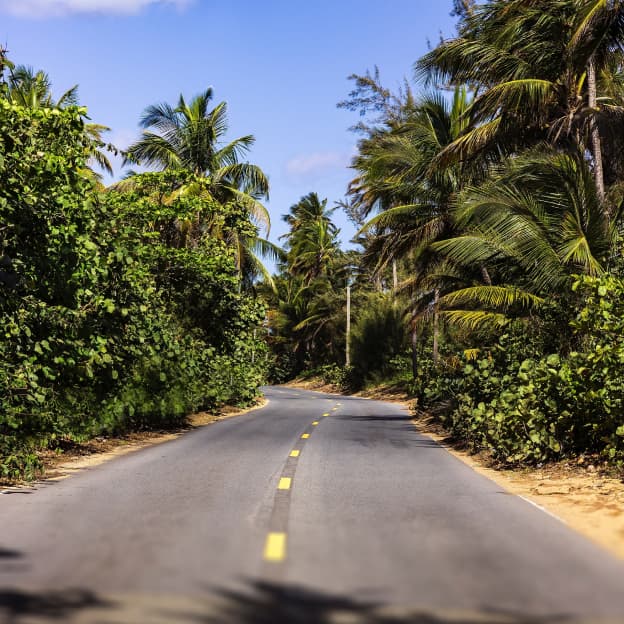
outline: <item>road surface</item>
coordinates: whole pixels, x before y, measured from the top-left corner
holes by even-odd
[[[0,622],[9,624],[43,622],[99,623],[280,624],[360,623],[373,624],[505,622],[624,622],[624,564],[568,529],[564,524],[470,469],[429,438],[416,433],[408,413],[397,405],[281,387],[265,389],[269,404],[262,409],[184,434],[178,439],[129,454],[60,481],[42,482],[33,489],[5,490],[0,497]]]

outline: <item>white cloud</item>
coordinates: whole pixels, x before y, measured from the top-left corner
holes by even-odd
[[[37,18],[82,13],[116,14],[127,15],[136,14],[151,5],[161,4],[172,5],[178,8],[183,8],[195,0],[0,0],[0,12],[20,17]]]
[[[297,156],[288,161],[286,165],[287,172],[291,174],[303,176],[318,174],[332,169],[343,168],[349,166],[349,159],[350,155],[343,152],[329,151],[331,152],[320,152]]]

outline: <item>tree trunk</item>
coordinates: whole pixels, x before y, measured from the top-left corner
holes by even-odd
[[[605,195],[603,165],[602,159],[601,140],[596,116],[597,110],[597,95],[596,78],[595,61],[593,55],[589,60],[587,68],[588,94],[588,105],[593,111],[590,116],[590,129],[593,155],[594,157],[594,173],[597,196],[603,203]]]
[[[491,278],[487,269],[485,265],[481,263],[480,267],[483,281],[488,286],[492,286],[492,283]]]
[[[397,293],[398,287],[398,282],[397,269],[396,260],[393,260],[392,264],[393,280],[393,294],[395,298]]]
[[[418,371],[418,354],[417,350],[418,346],[418,336],[416,327],[414,326],[411,332],[411,350],[412,370],[414,381],[417,377]]]
[[[439,293],[439,289],[436,289],[434,296],[434,305],[433,328],[433,363],[437,366],[439,362],[439,317],[438,313]]]

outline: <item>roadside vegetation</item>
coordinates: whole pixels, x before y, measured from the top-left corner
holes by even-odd
[[[396,92],[384,87],[378,70],[351,76],[352,90],[339,107],[355,112],[358,147],[346,200],[333,204],[313,191],[302,197],[282,216],[289,229],[277,246],[269,241],[268,180],[262,169],[248,160],[254,136],[228,137],[227,104],[215,102],[212,89],[176,102],[148,105],[139,121],[143,133],[122,155],[128,168],[124,179],[105,188],[101,171],[111,172],[109,156],[118,150],[105,142],[106,127],[91,122],[74,86],[56,99],[47,74],[0,60],[0,477],[34,476],[41,468],[38,453],[97,436],[181,425],[191,412],[250,402],[263,381],[282,382],[311,373],[351,391],[382,382],[402,385],[415,400],[418,410],[436,418],[455,438],[474,451],[485,451],[502,465],[533,464],[591,454],[616,467],[624,467],[624,262],[622,255],[624,180],[624,4],[602,0],[457,0],[457,35],[439,43],[414,64],[413,79]],[[355,249],[342,250],[335,215],[339,209],[356,225]],[[275,275],[264,266],[267,259],[278,266]]]
[[[457,34],[440,42],[414,64],[414,81],[395,93],[384,87],[378,71],[352,76],[353,90],[340,106],[360,114],[355,130],[360,136],[346,202],[340,205],[358,226],[358,251],[340,251],[330,207],[312,193],[291,208],[284,260],[270,302],[271,345],[274,352],[273,379],[281,380],[312,371],[351,390],[385,378],[403,382],[421,410],[437,418],[453,436],[475,451],[485,451],[502,464],[538,463],[594,453],[616,468],[624,466],[624,266],[622,258],[622,204],[624,197],[624,4],[600,0],[465,0],[456,2]],[[346,367],[346,284],[352,289],[351,365]]]
[[[264,377],[266,342],[262,339],[265,307],[249,288],[264,268],[259,257],[275,250],[259,234],[270,225],[262,200],[268,193],[268,181],[260,168],[245,161],[253,136],[226,140],[227,114],[224,102],[211,108],[211,90],[186,103],[182,96],[176,106],[165,104],[147,107],[142,122],[145,132],[124,156],[128,162],[151,165],[155,172],[129,174],[123,181],[105,189],[100,180],[99,168],[111,169],[102,135],[107,129],[90,122],[74,88],[55,101],[47,74],[12,65],[5,55],[0,56],[0,314],[0,478],[33,477],[40,469],[39,451],[57,449],[90,437],[181,425],[192,411],[213,409],[225,403],[250,403]]]

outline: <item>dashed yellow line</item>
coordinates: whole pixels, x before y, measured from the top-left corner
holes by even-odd
[[[302,434],[301,438],[303,439],[307,439],[311,436],[310,435],[309,433],[306,433]]]
[[[300,450],[292,450],[290,453],[290,457],[299,457],[300,453]]]
[[[283,490],[288,490],[291,488],[292,478],[285,477],[281,477],[278,484],[278,489]]]
[[[319,423],[319,421],[316,421],[312,422],[313,427],[314,426],[317,426]]]
[[[323,417],[327,417],[331,415],[330,414],[328,411],[327,413],[323,413],[322,415]]]
[[[264,554],[264,559],[267,561],[276,562],[280,562],[284,560],[286,556],[286,533],[272,533],[274,532],[268,534],[265,545]]]

